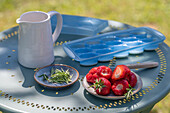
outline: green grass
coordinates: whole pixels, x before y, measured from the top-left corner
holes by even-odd
[[[165,43],[166,42],[170,47],[170,21],[169,23],[170,15],[170,0],[0,0],[0,31],[10,28],[16,25],[16,19],[20,17],[21,14],[27,11],[38,10],[46,12],[53,10],[55,10],[63,14],[77,15],[91,17],[117,21],[129,24],[137,27],[142,26],[148,26],[156,29],[163,33],[166,37]],[[152,113],[169,113],[170,111],[170,93],[169,95],[157,104],[156,105],[152,111]]]

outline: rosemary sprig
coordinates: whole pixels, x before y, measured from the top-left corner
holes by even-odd
[[[48,80],[48,76],[46,74],[43,74],[38,76],[39,77],[43,77],[43,80]]]
[[[69,69],[65,71],[61,68],[61,70],[52,68],[50,73],[50,77],[49,77],[45,74],[43,74],[37,77],[43,77],[43,80],[47,80],[48,82],[57,83],[64,83],[64,82],[68,84],[70,81],[71,83],[71,79],[73,75],[70,75]]]

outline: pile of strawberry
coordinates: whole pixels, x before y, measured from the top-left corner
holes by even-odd
[[[92,68],[86,76],[86,78],[87,82],[92,83],[94,84],[90,86],[95,89],[95,90],[97,94],[102,95],[109,95],[112,90],[115,95],[117,95],[122,96],[120,95],[130,96],[132,94],[132,90],[134,90],[134,88],[132,88],[136,85],[137,81],[137,78],[135,74],[131,72],[131,71],[127,66],[123,65],[118,65],[112,73],[112,71],[109,67],[105,66],[101,66]]]

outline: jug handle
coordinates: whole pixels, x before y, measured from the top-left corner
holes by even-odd
[[[50,15],[50,18],[54,15],[58,16],[57,17],[57,24],[53,34],[52,33],[53,42],[54,44],[57,39],[60,33],[62,28],[63,20],[61,14],[55,11],[51,11],[47,13]]]

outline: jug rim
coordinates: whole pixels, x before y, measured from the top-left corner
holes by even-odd
[[[20,16],[21,17],[16,20],[16,21],[18,24],[21,23],[42,23],[48,21],[50,19],[50,15],[49,14],[42,11],[29,11],[24,13]],[[32,22],[30,21],[21,21],[21,18],[25,15],[30,13],[41,13],[47,15],[47,18],[41,21]]]

